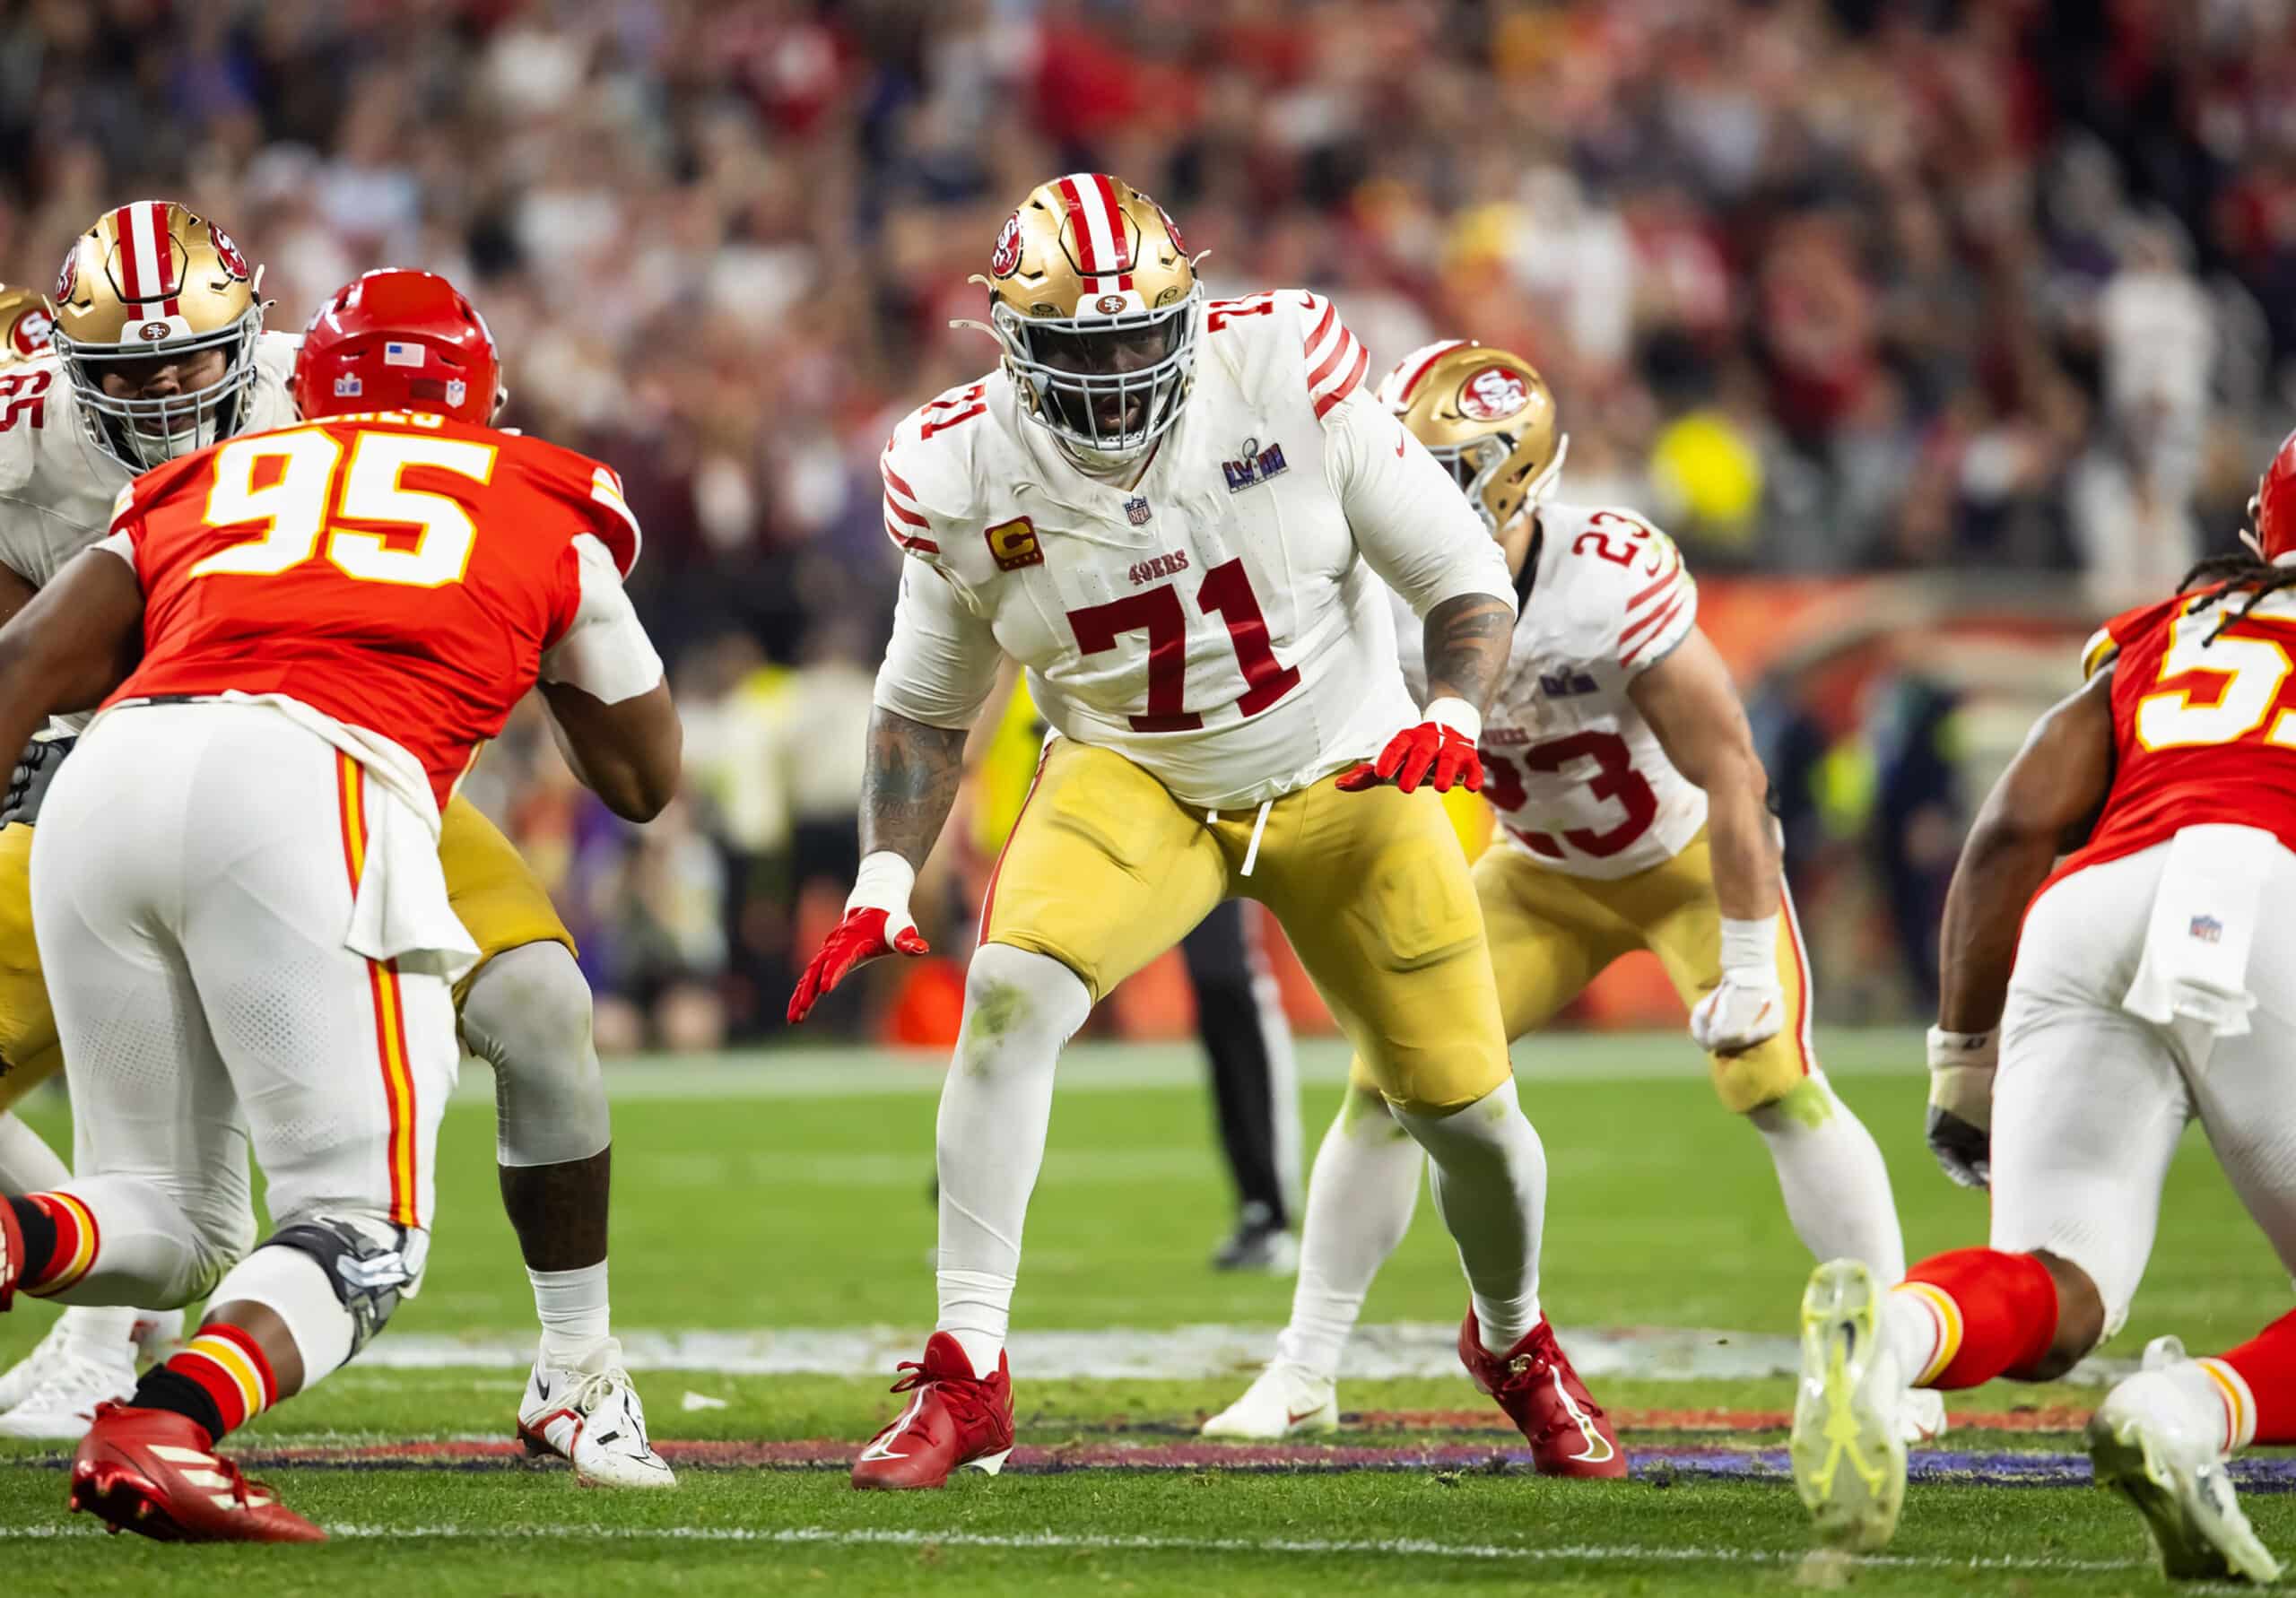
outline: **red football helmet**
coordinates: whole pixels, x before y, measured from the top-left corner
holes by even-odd
[[[293,396],[304,419],[391,409],[429,412],[482,425],[491,420],[501,398],[500,354],[483,320],[467,299],[443,276],[407,268],[369,271],[324,302],[307,329],[292,376]]]
[[[2296,431],[2283,440],[2260,480],[2257,491],[2249,507],[2254,526],[2253,535],[2243,535],[2266,560],[2276,563],[2296,554]]]

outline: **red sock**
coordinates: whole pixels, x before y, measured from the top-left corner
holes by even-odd
[[[265,1355],[254,1339],[236,1325],[212,1322],[202,1325],[196,1335],[164,1363],[163,1370],[195,1384],[214,1405],[217,1424],[209,1424],[204,1413],[195,1415],[216,1438],[237,1429],[276,1401],[275,1378]],[[156,1370],[146,1377],[144,1386],[152,1386]],[[144,1394],[139,1389],[138,1403],[145,1402]]]
[[[2031,1255],[1971,1248],[1947,1252],[1916,1264],[1895,1291],[1919,1299],[1936,1318],[1939,1329],[1936,1355],[1927,1371],[1907,1371],[1907,1378],[1917,1385],[1943,1389],[1970,1388],[2004,1375],[2014,1375],[2037,1366],[2056,1339],[2058,1314],[2056,1286],[2046,1267]]]
[[[82,1280],[94,1263],[98,1252],[99,1231],[92,1214],[83,1202],[70,1194],[54,1192],[28,1194],[25,1201],[44,1214],[54,1228],[55,1241],[44,1261],[28,1267],[18,1284],[22,1290],[36,1297],[66,1290]]]
[[[2296,1443],[2296,1311],[2271,1324],[2248,1342],[2203,1365],[2228,1366],[2245,1383],[2253,1405],[2251,1415],[2235,1419],[2234,1432],[2249,1429],[2239,1421],[2252,1419],[2252,1441],[2260,1445]]]

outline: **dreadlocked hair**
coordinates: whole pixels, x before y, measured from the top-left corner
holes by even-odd
[[[2276,566],[2244,551],[2212,556],[2197,561],[2178,585],[2180,594],[2203,585],[2214,585],[2212,590],[2196,598],[2188,613],[2196,613],[2215,605],[2226,605],[2226,612],[2203,641],[2204,648],[2237,622],[2248,618],[2268,595],[2296,586],[2296,563]],[[2235,595],[2246,594],[2245,601],[2234,608],[2228,604]]]

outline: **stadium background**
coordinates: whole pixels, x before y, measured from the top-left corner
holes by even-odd
[[[1179,218],[1216,293],[1298,282],[1332,293],[1380,368],[1428,338],[1465,334],[1528,353],[1553,383],[1572,441],[1561,496],[1641,506],[1679,537],[1701,578],[1701,617],[1741,675],[1779,787],[1828,1020],[1906,1020],[1929,1007],[1937,905],[1970,806],[2040,704],[2068,685],[2087,630],[2231,539],[2262,459],[2296,414],[2296,21],[2286,0],[1617,0],[1524,5],[1324,0],[845,4],[472,0],[10,0],[0,31],[0,280],[47,284],[72,235],[125,197],[173,195],[226,225],[265,268],[273,327],[297,330],[326,290],[381,263],[440,269],[474,294],[505,346],[516,424],[600,456],[621,470],[648,539],[636,587],[688,717],[689,794],[661,823],[625,829],[571,782],[534,722],[517,723],[471,782],[550,879],[599,991],[602,1044],[684,1049],[775,1036],[794,967],[842,904],[872,669],[889,618],[897,558],[880,533],[873,456],[902,411],[990,360],[986,339],[950,329],[1005,211],[1043,175],[1091,165],[1125,173]],[[929,1043],[954,1029],[954,967],[883,972],[822,1018],[857,1035]],[[961,954],[987,823],[962,818],[918,908],[942,951]],[[1161,968],[1135,980],[1100,1025],[1131,1037],[1186,1033],[1186,987]],[[1663,983],[1623,970],[1582,1005],[1581,1022],[1675,1024]]]

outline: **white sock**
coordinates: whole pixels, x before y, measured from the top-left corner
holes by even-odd
[[[1848,1256],[1866,1264],[1885,1288],[1902,1280],[1906,1266],[1902,1238],[1884,1162],[1869,1132],[1833,1091],[1822,1073],[1814,1073],[1781,1099],[1748,1114],[1770,1151],[1790,1221],[1804,1245],[1820,1263]]]
[[[1939,1311],[1933,1307],[1925,1284],[1909,1284],[1883,1295],[1881,1319],[1882,1340],[1897,1357],[1901,1377],[1909,1387],[1918,1385],[1943,1347],[1944,1330]]]
[[[0,1114],[0,1192],[18,1195],[54,1189],[70,1180],[71,1168],[29,1125],[13,1113]]]
[[[1091,1012],[1091,995],[1071,969],[1048,957],[992,942],[976,951],[968,971],[964,1018],[939,1106],[936,1137],[939,1188],[938,1329],[953,1333],[979,1376],[993,1375],[1004,1345],[1028,1201],[1042,1163],[1058,1053]]]
[[[143,1312],[132,1307],[67,1307],[57,1324],[74,1350],[83,1357],[109,1365],[135,1364],[137,1352],[134,1341],[135,1327]]]
[[[2180,1359],[2160,1372],[2189,1407],[2194,1429],[2198,1436],[2214,1440],[2226,1456],[2245,1450],[2255,1439],[2257,1408],[2252,1391],[2239,1371],[2221,1358]]]
[[[542,1330],[541,1353],[544,1363],[557,1368],[575,1368],[610,1335],[608,1264],[603,1260],[590,1266],[559,1272],[527,1271]]]
[[[1309,1185],[1299,1269],[1290,1321],[1277,1341],[1278,1357],[1327,1378],[1335,1377],[1340,1358],[1376,1273],[1409,1230],[1424,1155],[1408,1131],[1393,1117],[1381,1096],[1349,1088],[1316,1156]]]
[[[296,1392],[304,1392],[346,1362],[352,1353],[356,1323],[337,1296],[326,1270],[311,1254],[296,1247],[274,1244],[256,1248],[219,1282],[212,1303],[221,1305],[242,1301],[262,1304],[280,1317],[300,1358],[303,1376]],[[274,1402],[291,1394],[274,1394]]]
[[[1505,1354],[1539,1322],[1538,1269],[1547,1169],[1543,1144],[1520,1108],[1511,1077],[1483,1099],[1445,1116],[1396,1110],[1395,1116],[1424,1148],[1434,1165],[1431,1185],[1438,1209],[1454,1238],[1468,1283],[1483,1342],[1493,1353]]]

